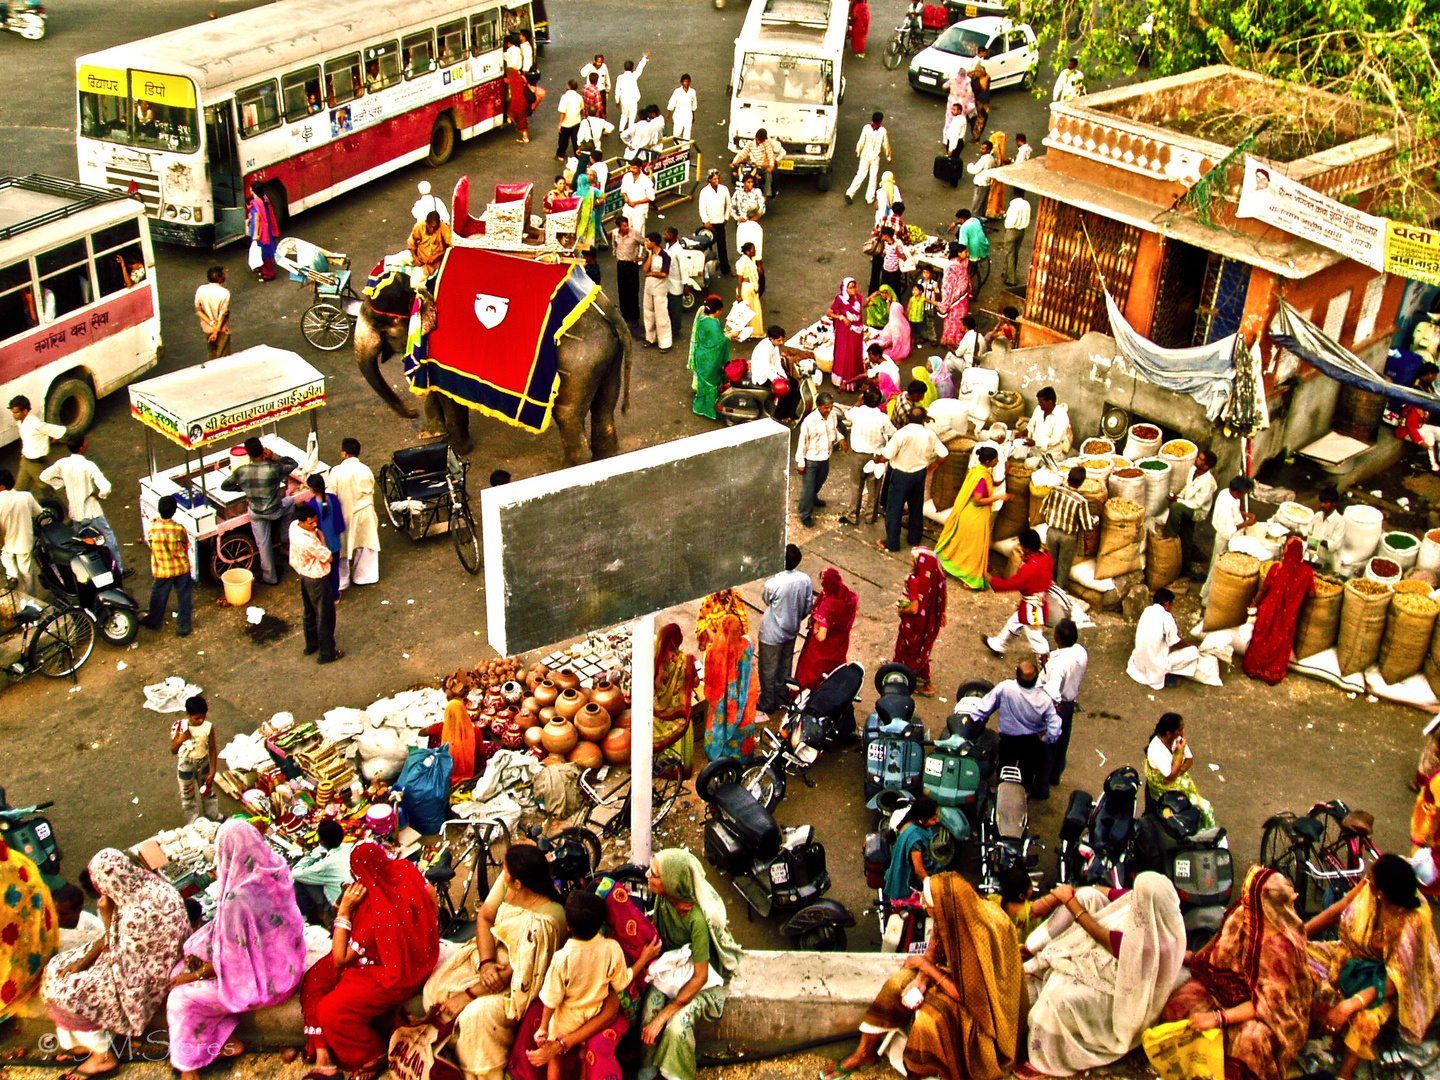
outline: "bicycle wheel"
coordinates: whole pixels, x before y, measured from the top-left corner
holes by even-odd
[[[409,510],[404,508],[402,504],[406,501],[403,479],[399,470],[392,462],[381,467],[379,478],[382,498],[387,518],[392,526],[399,531],[408,531],[411,516]]]
[[[883,65],[888,70],[894,70],[899,67],[904,53],[904,47],[900,34],[895,34],[887,43],[882,58]]]
[[[468,506],[463,503],[452,509],[450,520],[450,531],[455,550],[464,569],[471,575],[476,575],[480,568],[480,548],[472,514]]]
[[[1265,825],[1260,847],[1259,860],[1261,865],[1279,872],[1290,880],[1297,894],[1297,905],[1303,918],[1308,916],[1305,909],[1307,874],[1304,866],[1309,853],[1308,845],[1296,835],[1287,817],[1271,818]]]
[[[54,609],[36,624],[28,652],[28,666],[47,677],[56,678],[71,676],[88,660],[94,647],[97,630],[95,620],[81,608]]]
[[[311,345],[324,351],[335,351],[341,348],[349,341],[353,324],[340,308],[330,303],[322,301],[312,306],[302,315],[301,333]]]
[[[472,902],[476,911],[503,870],[505,858],[510,846],[510,833],[503,821],[493,820],[472,824],[474,839],[473,851],[467,850],[465,879],[459,903],[464,910],[471,911]]]
[[[671,761],[666,761],[666,754],[652,760],[652,826],[658,826],[670,813],[683,787],[681,771]]]
[[[978,284],[975,285],[976,291],[983,287],[988,280],[991,268],[991,261],[990,256],[986,255],[983,259],[976,261],[974,275]]]

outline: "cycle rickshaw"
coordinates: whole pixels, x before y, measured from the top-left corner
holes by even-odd
[[[363,300],[355,291],[351,283],[350,259],[348,255],[332,252],[296,238],[288,237],[277,242],[275,261],[293,280],[310,284],[315,302],[304,313],[301,320],[301,333],[311,345],[324,351],[336,351],[349,343]]]

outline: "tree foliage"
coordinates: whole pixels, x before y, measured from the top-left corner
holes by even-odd
[[[1092,88],[1101,81],[1148,77],[1178,74],[1211,64],[1229,64],[1282,80],[1292,88],[1328,91],[1341,100],[1283,91],[1261,95],[1187,119],[1192,132],[1232,146],[1265,123],[1254,153],[1288,161],[1361,136],[1396,130],[1404,147],[1398,157],[1396,184],[1383,196],[1388,210],[1398,216],[1430,218],[1435,204],[1421,194],[1436,192],[1435,161],[1440,131],[1440,0],[1027,0],[1025,11],[1060,68],[1071,55],[1078,56]]]

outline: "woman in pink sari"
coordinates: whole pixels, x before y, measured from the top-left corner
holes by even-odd
[[[850,635],[858,609],[858,595],[845,585],[839,571],[831,566],[823,571],[821,579],[821,595],[812,612],[808,634],[796,665],[795,678],[802,689],[812,689],[820,684],[825,675],[847,662]]]
[[[1298,611],[1306,598],[1315,592],[1314,571],[1303,559],[1304,542],[1298,535],[1287,539],[1281,562],[1271,567],[1262,584],[1256,599],[1257,615],[1251,643],[1245,655],[1243,669],[1248,676],[1261,679],[1272,685],[1279,684],[1287,671],[1297,629]]]
[[[910,326],[903,307],[898,301],[891,300],[888,310],[888,321],[871,344],[881,346],[885,358],[898,363],[908,357],[912,348]]]
[[[217,906],[214,919],[187,939],[184,959],[176,966],[167,1005],[171,1063],[184,1080],[195,1080],[198,1071],[220,1057],[231,1058],[244,1052],[240,1043],[228,1041],[242,1013],[281,1003],[293,995],[305,972],[303,921],[296,902],[293,880],[286,862],[252,825],[242,819],[230,819],[221,826],[216,841]]]
[[[905,583],[905,593],[899,607],[899,628],[893,661],[905,664],[915,673],[917,680],[916,695],[928,697],[935,695],[931,674],[931,655],[935,641],[946,620],[947,589],[945,577],[934,551],[924,548],[914,548],[912,570]]]
[[[958,346],[967,331],[961,321],[969,312],[970,286],[968,250],[965,245],[953,242],[947,248],[949,259],[942,279],[940,308],[944,314],[944,320],[941,344],[952,347]]]
[[[845,391],[852,391],[865,374],[863,359],[863,327],[864,301],[855,278],[847,276],[842,283],[841,289],[828,310],[833,330],[834,342],[832,381]]]

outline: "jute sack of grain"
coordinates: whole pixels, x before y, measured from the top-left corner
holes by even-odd
[[[1423,673],[1432,690],[1436,695],[1440,697],[1440,634],[1436,634],[1432,638],[1431,646],[1424,662]]]
[[[1107,579],[1144,568],[1144,530],[1145,512],[1143,504],[1126,499],[1111,498],[1106,501],[1102,513],[1102,524],[1096,560],[1095,574],[1098,579]]]
[[[1004,503],[994,519],[992,542],[1016,536],[1029,526],[1029,479],[1034,470],[1024,462],[1011,459],[1007,464],[1006,491],[1011,497]]]
[[[931,479],[931,496],[937,510],[949,509],[962,486],[969,467],[971,454],[975,445],[975,440],[967,436],[953,436],[943,442],[949,452],[946,458],[941,459]]]
[[[1045,522],[1044,504],[1052,490],[1065,482],[1060,474],[1052,470],[1042,468],[1036,470],[1029,479],[1029,493],[1028,520],[1032,528]]]
[[[1336,647],[1340,675],[1346,676],[1365,669],[1375,662],[1380,650],[1393,591],[1389,585],[1357,578],[1346,583]]]
[[[1083,534],[1081,552],[1077,554],[1077,558],[1095,556],[1098,550],[1103,506],[1107,498],[1105,483],[1087,478],[1082,484],[1079,490],[1089,505],[1093,527]]]
[[[1342,583],[1318,575],[1315,580],[1315,595],[1302,602],[1298,615],[1293,653],[1298,660],[1308,658],[1334,646],[1338,635],[1344,592]]]
[[[1393,685],[1421,671],[1429,651],[1440,605],[1427,595],[1413,592],[1396,592],[1391,600],[1379,656],[1380,674],[1387,684]]]
[[[1241,626],[1246,620],[1248,607],[1258,591],[1260,560],[1242,552],[1227,552],[1217,561],[1208,604],[1205,612],[1203,630],[1209,631]]]
[[[1147,529],[1146,579],[1147,586],[1152,592],[1173,583],[1179,575],[1182,567],[1182,545],[1179,537],[1167,537],[1161,530]]]

